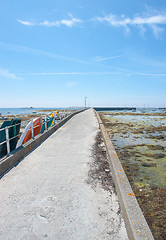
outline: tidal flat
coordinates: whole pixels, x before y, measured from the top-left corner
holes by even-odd
[[[166,201],[165,203],[166,195],[166,152],[165,154],[166,146],[166,113],[133,113],[125,112],[127,113],[109,112],[99,112],[100,116],[107,130],[111,140],[113,143],[116,151],[121,162],[142,210],[155,239],[161,240],[166,239],[165,228],[166,230]]]

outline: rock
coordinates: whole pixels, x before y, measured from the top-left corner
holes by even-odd
[[[160,145],[149,145],[149,147],[148,145],[149,149],[154,150],[164,150],[164,147]]]
[[[144,167],[156,167],[158,165],[155,163],[147,163],[145,162],[141,165]]]

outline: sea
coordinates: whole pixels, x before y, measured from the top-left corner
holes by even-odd
[[[52,108],[0,108],[0,113],[2,116],[9,115],[15,115],[26,114],[30,114],[34,112],[34,111],[47,109],[54,109]]]

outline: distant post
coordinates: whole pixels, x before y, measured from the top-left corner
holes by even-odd
[[[85,109],[86,107],[86,101],[87,97],[85,97]]]

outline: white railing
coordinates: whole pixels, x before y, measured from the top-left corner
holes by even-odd
[[[0,133],[1,131],[5,131],[5,139],[4,141],[0,143],[0,146],[6,143],[7,156],[9,155],[11,151],[10,146],[10,141],[13,139],[18,138],[20,137],[22,133],[21,132],[17,135],[13,137],[10,138],[9,135],[9,129],[16,126],[20,125],[25,127],[28,123],[29,122],[31,122],[31,129],[29,129],[26,131],[24,129],[24,132],[27,132],[31,131],[32,137],[31,139],[35,138],[34,137],[34,129],[42,125],[41,124],[41,123],[35,126],[33,124],[33,119],[30,120],[21,122],[14,125],[8,126],[4,128],[0,129]],[[67,116],[68,116],[77,111],[78,110],[72,109],[65,109],[61,111],[58,111],[56,116],[54,115],[53,123],[52,126],[56,125],[57,123]],[[46,121],[44,122],[43,120],[42,127],[44,123],[45,125],[45,129],[43,133],[48,130],[48,123],[47,119],[49,115],[50,116],[50,113],[47,114],[39,116]],[[51,114],[54,113],[54,112],[51,113]],[[1,155],[0,157],[1,159]]]

